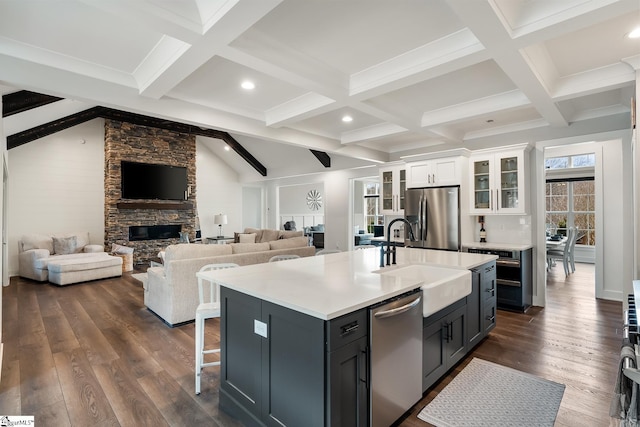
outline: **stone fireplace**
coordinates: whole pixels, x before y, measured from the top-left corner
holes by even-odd
[[[105,249],[110,250],[112,243],[134,247],[134,263],[143,264],[156,259],[158,252],[170,244],[177,244],[180,238],[175,234],[176,230],[189,233],[190,240],[195,239],[196,195],[195,136],[187,134],[105,119]],[[122,160],[148,163],[187,167],[188,198],[184,201],[126,200],[121,199],[121,173],[120,166]],[[152,239],[130,239],[130,227],[143,227],[136,230],[158,230],[157,226],[171,226],[173,234],[161,233]]]
[[[148,225],[144,226],[129,226],[129,242],[145,240],[151,240],[172,239],[179,238],[179,234],[183,226],[179,225]]]

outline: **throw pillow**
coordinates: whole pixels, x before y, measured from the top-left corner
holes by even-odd
[[[114,243],[113,243],[111,248],[111,252],[113,253],[122,254],[132,253],[134,252],[134,248],[121,245]]]
[[[77,245],[77,239],[75,235],[70,237],[53,237],[53,246],[55,254],[71,254],[75,252]]]
[[[256,238],[256,234],[255,233],[252,233],[248,234],[239,234],[239,243],[257,243],[255,242]]]
[[[263,229],[262,232],[262,236],[260,242],[270,242],[276,240],[278,240],[279,236],[280,230],[270,229]]]

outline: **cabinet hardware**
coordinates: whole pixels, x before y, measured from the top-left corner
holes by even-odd
[[[445,340],[448,344],[449,340],[449,324],[447,323],[443,325],[442,328]]]
[[[341,336],[343,336],[350,333],[355,331],[359,328],[359,324],[357,322],[353,322],[351,323],[341,327]]]
[[[487,293],[491,293],[491,295],[492,297],[495,293],[495,289],[493,288],[489,288],[485,290]]]
[[[360,381],[364,383],[368,390],[370,382],[369,375],[369,371],[367,368],[367,361],[369,357],[368,354],[368,346],[365,350],[361,351],[361,356],[358,365],[359,372],[358,375]]]
[[[494,316],[487,316],[486,319],[487,320],[491,321],[489,322],[494,322],[495,318],[495,314]]]

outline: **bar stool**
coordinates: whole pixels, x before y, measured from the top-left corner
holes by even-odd
[[[285,254],[283,255],[276,255],[270,258],[268,262],[274,262],[283,261],[287,260],[300,258],[300,256],[299,255],[291,254]]]
[[[199,304],[196,310],[195,321],[196,330],[195,335],[195,392],[198,396],[201,391],[201,372],[203,367],[215,366],[220,365],[220,361],[204,363],[204,354],[219,353],[221,348],[204,350],[204,342],[205,320],[213,318],[220,317],[220,310],[219,287],[215,281],[204,279],[198,277],[199,297]],[[222,263],[218,264],[209,264],[202,267],[199,272],[238,267],[236,263]],[[207,294],[205,291],[205,286],[204,281],[209,282],[209,289]]]

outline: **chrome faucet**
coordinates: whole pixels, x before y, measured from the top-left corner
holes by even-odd
[[[380,267],[384,267],[385,265],[384,255],[386,254],[386,266],[390,265],[390,259],[392,253],[393,255],[392,264],[396,264],[396,246],[394,241],[391,245],[391,226],[396,222],[400,221],[405,222],[408,227],[411,242],[416,240],[413,231],[411,223],[407,219],[403,218],[395,218],[388,224],[387,233],[386,250],[383,244],[381,248],[380,263]]]

